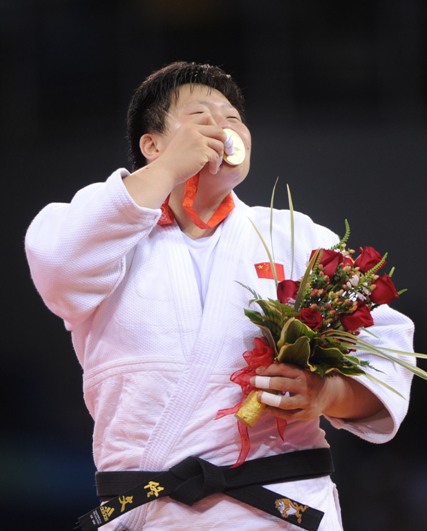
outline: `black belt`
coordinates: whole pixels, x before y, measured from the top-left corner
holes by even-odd
[[[331,453],[328,448],[323,448],[289,453],[248,461],[238,467],[216,466],[198,457],[189,457],[165,472],[120,471],[100,472],[96,474],[97,493],[100,499],[108,499],[108,502],[96,508],[79,518],[75,528],[84,531],[95,530],[132,509],[165,496],[169,496],[177,501],[190,505],[211,494],[222,492],[234,498],[309,531],[316,531],[324,514],[323,512],[271,491],[261,486],[267,484],[314,478],[329,475],[334,471]]]

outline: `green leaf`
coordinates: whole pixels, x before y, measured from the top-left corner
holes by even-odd
[[[291,321],[286,333],[286,341],[292,343],[298,338],[303,335],[309,337],[310,339],[315,336],[315,332],[305,324],[301,320],[293,318]]]
[[[295,255],[295,235],[294,214],[294,210],[292,198],[290,188],[288,184],[287,186],[288,202],[289,206],[290,216],[291,241],[291,272],[290,277],[292,280],[293,276]]]
[[[344,235],[338,243],[332,247],[331,248],[332,250],[341,249],[343,246],[348,240],[351,234],[350,227],[349,223],[347,219],[344,220],[345,228],[345,233]]]
[[[277,289],[278,280],[274,261],[269,249],[265,241],[260,232],[253,221],[249,218],[249,220],[253,226],[257,234],[260,239],[263,246],[267,254],[271,267],[276,287]]]
[[[277,345],[279,349],[287,343],[293,343],[301,336],[306,336],[311,339],[315,334],[312,330],[299,320],[294,317],[287,317],[282,327],[279,340]]]
[[[300,283],[299,289],[297,294],[296,301],[294,306],[297,311],[299,311],[306,288],[307,283],[311,272],[321,255],[323,249],[317,249],[314,253],[307,267],[304,275]]]
[[[312,360],[317,362],[328,363],[329,365],[334,364],[339,365],[346,356],[339,348],[335,347],[323,347],[316,345],[313,350],[313,356]],[[355,363],[360,361],[354,357],[353,359],[349,356],[347,358],[350,362]]]
[[[287,343],[282,346],[277,357],[277,361],[284,363],[294,364],[302,368],[308,368],[308,361],[311,353],[310,340],[307,336],[301,336],[293,343]]]
[[[386,383],[372,375],[368,373],[365,373],[364,376],[365,376],[372,381],[373,381],[380,384],[386,388],[400,396],[403,400],[404,398],[404,396],[395,389]]]
[[[427,372],[420,368],[400,358],[399,359],[387,353],[392,352],[405,355],[412,356],[414,355],[414,353],[402,351],[395,351],[392,349],[387,349],[375,346],[362,339],[357,338],[356,344],[356,348],[366,351],[384,359],[391,361],[407,369],[415,375],[423,379],[427,380]],[[416,354],[416,357],[426,357],[426,355],[422,355]]]
[[[274,349],[275,356],[277,356],[278,350],[277,352],[276,342],[269,328],[264,326],[259,326],[260,330],[261,330],[264,337],[267,341],[270,347]]]
[[[271,336],[274,340],[275,345],[280,337],[281,330],[281,326],[276,321],[269,318],[265,316],[258,312],[250,310],[245,309],[244,312],[247,317],[251,320],[251,322],[263,330],[268,329]]]
[[[275,183],[273,187],[270,203],[270,240],[271,252],[273,259],[272,269],[276,274],[275,267],[274,251],[273,244],[273,219],[274,205],[274,201],[275,193],[278,181],[279,178],[277,176]],[[276,287],[277,285],[277,278],[276,280]]]
[[[261,295],[260,295],[254,290],[248,286],[239,281],[234,281],[236,282],[246,289],[253,295],[255,301],[257,299],[262,299]]]
[[[277,346],[279,350],[287,343],[289,343],[290,342],[286,340],[287,330],[292,322],[293,318],[286,320],[283,325],[281,330],[279,339],[277,342]]]

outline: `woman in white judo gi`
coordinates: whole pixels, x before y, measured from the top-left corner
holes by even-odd
[[[26,237],[26,249],[33,279],[48,308],[64,320],[84,372],[84,399],[94,420],[93,454],[98,472],[166,471],[191,455],[217,466],[227,467],[235,462],[241,446],[234,416],[215,419],[217,411],[237,403],[241,389],[230,381],[230,375],[244,365],[242,353],[251,348],[259,330],[243,315],[250,295],[236,279],[266,297],[275,297],[275,283],[258,275],[255,265],[266,261],[265,251],[249,220],[266,236],[269,230],[270,209],[244,205],[232,190],[248,176],[252,139],[243,117],[243,97],[232,79],[216,66],[176,62],[150,75],[135,93],[128,113],[129,135],[133,171],[118,169],[104,182],[92,184],[77,192],[70,202],[49,204],[33,220]],[[292,366],[276,364],[266,367],[256,382],[257,387],[289,392],[273,403],[264,392],[269,411],[251,431],[251,460],[285,454],[297,461],[304,451],[327,451],[329,446],[318,421],[323,414],[337,428],[347,429],[366,440],[379,443],[392,439],[406,414],[412,374],[384,360],[375,359],[375,367],[383,371],[383,380],[400,392],[403,398],[364,377],[350,378],[338,375],[325,379]],[[283,463],[283,478],[265,486],[278,497],[277,514],[217,490],[190,506],[182,496],[162,496],[162,483],[149,480],[143,487],[150,502],[130,510],[134,498],[123,494],[130,484],[119,484],[114,493],[100,486],[101,497],[120,496],[120,505],[105,504],[100,512],[104,530],[215,529],[252,530],[299,529],[300,521],[283,517],[283,500],[292,499],[322,515],[310,528],[328,531],[342,530],[338,497],[328,472],[305,471],[299,479],[287,477],[288,464]],[[335,245],[338,237],[302,214],[295,213],[295,278],[301,277],[312,249]],[[412,349],[413,323],[388,306],[375,312],[375,331],[383,345],[402,350]],[[276,211],[273,235],[276,262],[282,264],[286,275],[291,271],[289,212]],[[228,129],[239,134],[246,154],[241,162],[228,164],[230,139]],[[278,436],[274,416],[288,420],[284,441]]]

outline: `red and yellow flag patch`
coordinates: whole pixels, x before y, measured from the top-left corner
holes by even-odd
[[[255,264],[255,268],[257,273],[258,278],[270,279],[274,279],[273,271],[270,263],[268,262],[261,263]],[[284,265],[276,263],[274,264],[276,271],[277,279],[279,282],[285,279],[284,270]]]

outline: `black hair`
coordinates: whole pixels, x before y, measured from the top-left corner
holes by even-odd
[[[146,133],[157,132],[162,134],[165,130],[166,116],[172,102],[172,95],[177,96],[179,88],[185,84],[204,85],[221,92],[238,111],[244,121],[244,100],[241,90],[232,78],[219,67],[207,64],[179,61],[170,64],[150,74],[136,89],[129,105],[127,116],[127,135],[129,150],[129,157],[131,165],[133,171],[145,165],[146,161],[140,150],[139,143],[141,136]]]

